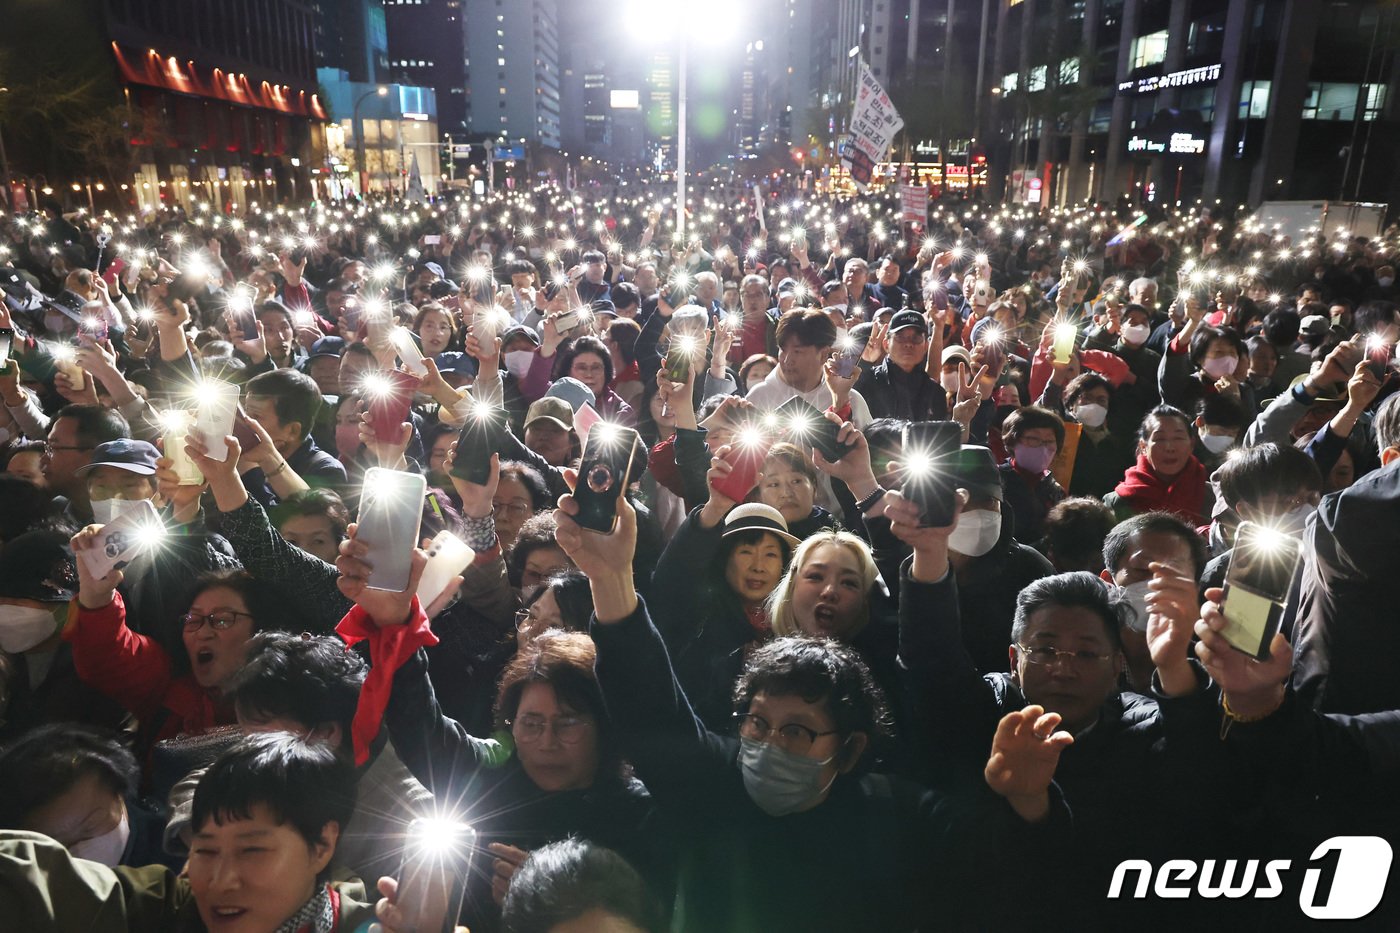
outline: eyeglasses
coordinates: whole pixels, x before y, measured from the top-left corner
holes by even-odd
[[[493,502],[493,509],[496,517],[509,517],[515,519],[521,519],[529,516],[534,511],[530,506],[522,503]]]
[[[552,729],[554,735],[561,744],[573,746],[579,743],[594,724],[589,720],[577,717],[558,717],[552,720],[534,716],[506,723],[512,727],[516,741],[523,744],[533,744],[542,740],[547,728]]]
[[[838,730],[819,732],[808,727],[797,723],[787,723],[775,729],[764,717],[753,714],[736,714],[735,718],[739,721],[739,736],[756,741],[768,741],[770,736],[776,731],[778,738],[777,745],[794,754],[806,754],[819,737],[838,734]]]
[[[1052,646],[1028,646],[1017,644],[1018,649],[1030,664],[1041,666],[1047,666],[1063,660],[1072,666],[1089,666],[1111,660],[1114,655],[1108,654],[1100,654],[1087,650],[1072,651],[1059,649]]]
[[[96,448],[89,446],[56,445],[45,440],[43,448],[44,455],[51,457],[55,451],[89,451]]]
[[[533,609],[520,609],[515,614],[516,630],[521,633],[532,633],[540,631],[549,626],[560,627],[561,623],[557,620],[546,619],[535,613]]]
[[[238,617],[254,618],[251,614],[230,610],[219,610],[205,615],[201,615],[191,612],[184,615],[181,620],[185,632],[196,632],[207,623],[213,629],[217,631],[227,630],[235,623]]]

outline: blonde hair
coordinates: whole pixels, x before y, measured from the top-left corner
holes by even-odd
[[[812,553],[820,547],[831,545],[844,549],[855,556],[862,590],[868,596],[861,604],[861,616],[851,634],[859,633],[868,624],[870,615],[868,594],[878,578],[878,571],[870,549],[864,540],[847,531],[822,530],[804,539],[795,551],[787,572],[769,597],[768,607],[773,633],[778,636],[804,635],[795,620],[791,597],[799,576]]]

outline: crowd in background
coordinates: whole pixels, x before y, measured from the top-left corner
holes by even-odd
[[[1239,214],[1121,204],[1038,211],[947,201],[912,225],[889,194],[842,197],[731,181],[698,193],[679,233],[670,201],[644,190],[546,187],[474,200],[269,207],[231,216],[202,205],[124,216],[45,211],[0,220],[0,913],[27,929],[312,931],[415,928],[438,902],[404,880],[422,827],[463,824],[473,833],[448,860],[436,887],[466,889],[455,921],[474,931],[678,930],[1179,929],[1188,922],[1275,929],[1299,922],[1296,898],[1159,901],[1107,897],[1120,862],[1290,860],[1299,867],[1325,838],[1397,835],[1393,574],[1400,566],[1397,235],[1283,234]],[[1231,647],[1228,587],[1241,523],[1302,543],[1258,653]],[[369,503],[384,498],[385,471],[414,477],[405,587],[377,587]],[[628,434],[625,491],[601,531],[573,491],[607,433]],[[915,488],[913,438],[932,422],[951,425],[934,504]],[[234,432],[212,439],[197,430],[212,391],[231,384],[240,398]],[[114,566],[107,526],[146,515],[158,525]],[[478,431],[475,417],[499,411],[498,430]],[[823,423],[798,425],[797,398]]]

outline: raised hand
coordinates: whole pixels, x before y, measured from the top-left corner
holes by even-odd
[[[1292,647],[1282,633],[1276,633],[1269,647],[1269,658],[1259,661],[1234,649],[1221,633],[1228,624],[1221,604],[1224,593],[1223,588],[1211,588],[1204,592],[1207,600],[1193,629],[1200,640],[1194,646],[1195,653],[1212,678],[1220,687],[1232,710],[1242,717],[1264,716],[1277,709],[1285,698],[1287,681],[1292,668]]]
[[[378,627],[405,624],[410,620],[411,605],[427,560],[427,554],[420,548],[413,548],[409,583],[403,592],[394,592],[369,588],[373,565],[364,560],[370,547],[357,539],[358,523],[348,525],[348,536],[339,546],[339,556],[334,564],[341,575],[337,580],[337,587],[344,596],[359,605]]]
[[[490,471],[486,485],[479,485],[452,474],[459,442],[453,441],[443,465],[461,501],[463,514],[470,518],[483,519],[494,515],[494,498],[498,489],[500,470],[500,458],[498,453],[492,453],[490,459]]]
[[[1034,822],[1044,819],[1049,809],[1049,789],[1061,752],[1074,742],[1073,736],[1066,732],[1056,730],[1061,720],[1059,714],[1046,712],[1040,705],[1030,705],[1021,710],[1008,713],[999,723],[993,741],[992,751],[984,771],[985,780],[994,791],[1007,799],[1013,808],[1027,821]]]
[[[1150,655],[1157,669],[1163,690],[1168,696],[1179,696],[1196,691],[1197,683],[1189,663],[1192,632],[1199,615],[1195,576],[1183,573],[1169,563],[1154,562],[1149,565],[1153,575],[1148,585],[1147,605],[1148,611],[1146,638]]]
[[[108,605],[112,602],[116,590],[124,578],[123,572],[119,569],[114,569],[101,578],[93,577],[87,569],[83,560],[79,559],[75,561],[80,583],[78,597],[80,605],[87,609],[99,609]],[[104,526],[95,524],[87,526],[71,538],[70,546],[76,558],[83,551],[94,549],[99,545],[98,536]]]

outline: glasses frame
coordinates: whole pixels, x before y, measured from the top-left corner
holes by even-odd
[[[1046,646],[1027,646],[1019,643],[1015,646],[1029,664],[1046,667],[1064,662],[1077,668],[1080,664],[1091,665],[1110,661],[1114,658],[1114,654],[1084,656],[1088,653],[1078,652]],[[1054,652],[1054,658],[1044,658],[1044,652]],[[1038,657],[1037,652],[1041,653]]]
[[[734,716],[740,736],[756,741],[769,742],[772,736],[777,735],[779,741],[775,743],[785,750],[795,754],[806,754],[815,744],[818,738],[839,734],[841,730],[831,730],[819,732],[799,723],[789,723],[776,727],[769,723],[765,717],[750,713],[735,713]],[[782,734],[784,729],[799,729],[797,736],[806,738],[806,745]],[[745,735],[745,727],[752,724],[755,735]],[[766,728],[759,729],[756,723],[762,723]]]
[[[524,745],[538,744],[544,739],[546,731],[552,732],[555,737],[561,744],[572,747],[578,745],[584,738],[587,729],[595,727],[596,723],[589,719],[579,716],[563,716],[545,720],[506,720],[505,724],[510,727],[517,743]],[[523,730],[538,728],[534,734],[516,734],[517,725]],[[561,722],[569,727],[568,737],[560,729]]]
[[[192,633],[197,632],[207,624],[211,628],[216,631],[225,631],[235,623],[238,617],[254,618],[251,614],[228,609],[202,615],[197,615],[190,611],[180,617],[183,631]],[[232,615],[233,619],[222,624],[215,620],[214,615]]]

